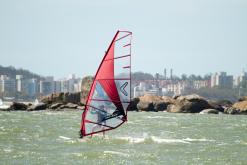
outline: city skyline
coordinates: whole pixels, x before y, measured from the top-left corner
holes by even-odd
[[[132,81],[133,87],[131,90],[133,91],[133,97],[138,97],[147,94],[155,95],[160,96],[166,96],[179,95],[194,92],[200,92],[200,89],[206,89],[210,94],[210,89],[217,91],[217,89],[222,89],[227,91],[231,93],[231,97],[236,97],[237,91],[239,98],[245,90],[242,93],[242,88],[246,88],[247,76],[247,72],[244,72],[237,76],[229,75],[225,72],[215,73],[208,77],[201,78],[193,76],[186,78],[181,77],[181,79],[173,78],[172,74],[166,77],[165,71],[163,75],[158,75],[156,74],[153,78],[155,79],[144,79],[139,77],[146,74],[135,74],[134,80]],[[2,74],[0,76],[0,97],[7,99],[21,99],[21,100],[25,99],[29,100],[38,98],[54,93],[68,93],[82,92],[82,89],[85,89],[82,84],[88,78],[84,79],[78,78],[73,74],[69,75],[66,79],[55,80],[53,76],[44,77],[43,79],[31,78],[33,77],[26,78],[22,75],[15,75],[15,78]],[[215,96],[213,92],[211,96]],[[209,95],[206,93],[207,97]]]
[[[152,75],[155,79],[155,75],[156,77],[158,73],[160,77],[161,76],[165,76],[163,75],[165,74],[167,78],[173,77],[180,78],[185,75],[186,76],[192,76],[190,75],[198,76],[202,76],[200,77],[206,76],[210,76],[214,74],[219,74],[224,72],[228,74],[228,75],[237,76],[241,75],[242,74],[247,72],[247,70],[243,69],[235,74],[232,74],[228,72],[223,70],[219,71],[215,71],[208,73],[203,74],[187,73],[176,73],[173,68],[164,68],[163,70],[155,71],[154,72],[154,73],[147,72],[143,71],[132,71],[132,73],[136,73],[140,72]],[[33,74],[38,75],[44,78],[48,78],[52,77],[53,79],[57,81],[69,79],[72,77],[77,78],[83,78],[89,76],[93,76],[96,74],[81,76],[75,73],[70,73],[61,77],[59,77],[55,75],[41,75],[37,73],[31,72],[32,71],[25,69],[27,68],[17,68],[14,66],[1,66],[6,68],[8,67],[12,67],[17,70],[19,70],[19,69],[28,71]],[[8,77],[8,74],[0,74],[0,76],[3,75],[7,75]],[[17,73],[16,75],[18,75]],[[165,72],[167,73],[164,73]]]
[[[64,0],[46,1],[13,0],[13,1],[0,1],[0,51],[1,65],[7,66],[12,65],[18,68],[24,68],[44,76],[54,75],[57,78],[73,73],[81,77],[88,75],[94,75],[113,36],[118,29],[126,29],[133,32],[133,43],[132,72],[141,71],[155,74],[159,69],[162,73],[163,68],[174,68],[174,74],[179,73],[193,73],[197,75],[203,75],[217,71],[225,71],[230,74],[235,75],[241,72],[243,68],[246,69],[247,41],[247,22],[246,18],[247,14],[247,5],[246,1],[240,0],[233,1],[227,0],[222,0],[216,1],[212,0],[204,1],[193,0],[183,1],[178,0],[172,1],[143,1],[139,0],[133,1],[128,0],[120,2],[118,1],[84,1],[78,0],[66,1]]]

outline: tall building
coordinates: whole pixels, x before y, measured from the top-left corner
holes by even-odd
[[[241,82],[246,81],[247,81],[247,72],[245,72],[243,71],[239,76],[235,77],[234,82],[234,86],[236,86],[236,87],[242,84],[241,83]]]
[[[0,92],[4,93],[2,92],[8,93],[14,95],[14,94],[16,90],[16,83],[15,79],[11,79],[5,75],[1,75],[0,78]]]
[[[22,79],[23,81],[23,76],[21,75],[16,75],[16,84],[17,90],[18,92],[22,92],[22,88],[23,84]]]
[[[56,93],[60,93],[61,91],[61,81],[56,81],[54,82],[55,86],[54,89],[55,87],[54,92]]]
[[[36,96],[38,88],[38,86],[37,79],[31,78],[33,79],[29,79],[25,80],[25,83],[24,90],[28,95],[32,97]]]
[[[173,69],[170,69],[170,78],[172,81],[173,77]]]
[[[166,68],[164,70],[164,79],[166,80],[167,79],[167,75]]]
[[[65,92],[63,93],[69,92],[69,82],[66,80],[60,80],[61,84],[61,92]]]
[[[68,82],[68,92],[74,92],[74,89],[75,79],[71,79],[67,80]]]
[[[216,73],[211,76],[211,87],[215,87],[215,86],[227,88],[232,88],[233,86],[233,76],[231,75],[227,75],[227,73],[225,72],[219,72],[221,73]]]
[[[55,87],[54,82],[54,78],[51,76],[47,77],[46,76],[45,80],[40,81],[40,93],[44,95],[46,95],[50,94],[54,92],[54,85]]]

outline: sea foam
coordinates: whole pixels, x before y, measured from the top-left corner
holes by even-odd
[[[118,155],[126,157],[129,157],[129,154],[123,153],[124,152],[114,151],[104,151],[104,154],[111,154]]]

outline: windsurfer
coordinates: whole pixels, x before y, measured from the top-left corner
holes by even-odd
[[[79,138],[81,138],[82,140],[83,136],[81,129],[79,132]]]
[[[105,110],[104,105],[102,105],[98,108],[100,109],[97,117],[97,123],[101,124],[102,126],[103,124],[106,125],[106,118],[107,114]]]
[[[107,115],[107,111],[106,113],[104,105],[100,105],[99,108],[97,115],[97,121],[95,122],[99,123],[94,125],[96,126],[93,126],[92,130],[94,131],[92,131],[93,133],[96,128],[100,128],[104,127],[105,124],[106,126],[106,122],[107,118],[106,120]],[[104,135],[105,135],[104,131],[103,134]]]

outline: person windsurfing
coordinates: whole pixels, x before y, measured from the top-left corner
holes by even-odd
[[[81,126],[81,130],[80,134],[84,136],[91,136],[98,133],[103,132],[109,131],[117,128],[127,121],[127,108],[130,103],[131,89],[130,85],[131,83],[131,48],[132,32],[128,31],[117,31],[110,44],[102,60],[94,77],[86,102],[86,108],[82,115]],[[104,107],[100,107],[100,105],[104,105]]]
[[[98,110],[96,111],[98,111],[97,116],[97,121],[95,121],[99,124],[95,124],[92,129],[93,131],[97,128],[104,128],[104,127],[106,124],[107,117],[107,113],[105,109],[105,106],[104,105],[100,105]],[[105,132],[103,130],[103,136],[105,136]]]

